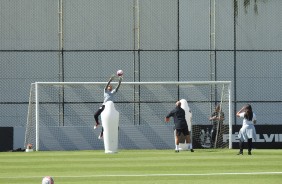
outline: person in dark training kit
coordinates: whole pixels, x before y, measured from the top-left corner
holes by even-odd
[[[175,105],[176,105],[175,109],[172,110],[165,118],[165,122],[167,122],[167,124],[170,120],[170,117],[173,117],[175,126],[174,125],[175,132],[176,130],[175,137],[175,152],[179,152],[179,136],[180,136],[182,132],[186,139],[186,142],[189,150],[190,146],[191,142],[188,127],[187,122],[185,118],[185,113],[184,109],[181,108],[181,102],[179,101],[177,101]],[[195,151],[192,149],[190,149],[191,153]]]
[[[210,118],[208,119],[211,121],[212,121],[211,139],[212,140],[211,145],[212,143],[211,147],[214,148],[221,146],[217,144],[221,144],[223,140],[222,139],[223,122],[225,118],[220,105],[216,105],[215,109]]]
[[[103,111],[105,107],[105,105],[104,104],[109,101],[113,101],[114,103],[114,99],[115,95],[119,88],[122,80],[122,76],[119,76],[119,79],[118,84],[114,90],[111,84],[110,85],[111,81],[116,77],[114,76],[112,76],[109,80],[107,84],[104,89],[104,99],[103,103],[99,108],[94,115],[94,118],[96,123],[94,127],[94,129],[100,125],[99,120],[100,119],[98,119],[100,115]],[[102,130],[98,138],[101,139],[103,139],[103,128],[102,126]]]

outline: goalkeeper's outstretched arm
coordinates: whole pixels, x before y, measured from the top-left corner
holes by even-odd
[[[114,76],[111,76],[107,84],[104,89],[107,90],[109,85],[110,85],[111,82],[114,78]]]
[[[122,79],[121,75],[119,78],[118,85],[116,87],[116,92],[117,92],[120,86]]]

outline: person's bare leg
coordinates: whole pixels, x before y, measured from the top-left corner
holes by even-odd
[[[190,135],[187,135],[186,138],[186,143],[189,151],[189,148],[191,152],[194,152],[191,141]]]
[[[179,135],[178,137],[177,133],[176,131],[175,140],[175,152],[179,152]]]

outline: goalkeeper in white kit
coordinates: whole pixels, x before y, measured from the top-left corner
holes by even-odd
[[[105,107],[104,103],[105,104],[108,101],[112,101],[114,102],[116,92],[117,92],[120,86],[122,80],[122,76],[119,76],[119,79],[118,84],[114,90],[111,84],[110,85],[111,81],[116,77],[114,76],[112,76],[109,80],[107,84],[104,89],[104,99],[103,103],[99,108],[94,115],[94,118],[96,123],[94,127],[94,129],[100,125],[99,121],[99,117],[100,115],[103,111]],[[102,126],[102,130],[98,138],[101,139],[103,138],[103,128]]]

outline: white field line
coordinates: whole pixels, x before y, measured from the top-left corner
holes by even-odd
[[[121,174],[122,175],[116,174],[110,175],[112,174],[106,175],[108,174],[102,175],[87,175],[69,176],[51,176],[54,178],[84,178],[103,177],[149,177],[168,176],[211,176],[230,175],[267,175],[282,174],[282,172],[247,172],[243,173],[237,172],[239,173],[212,173],[186,174],[131,174],[127,175]],[[12,176],[10,177],[0,176],[0,179],[11,178],[11,179],[14,178],[37,178],[40,176]],[[44,177],[43,175],[42,177]]]

